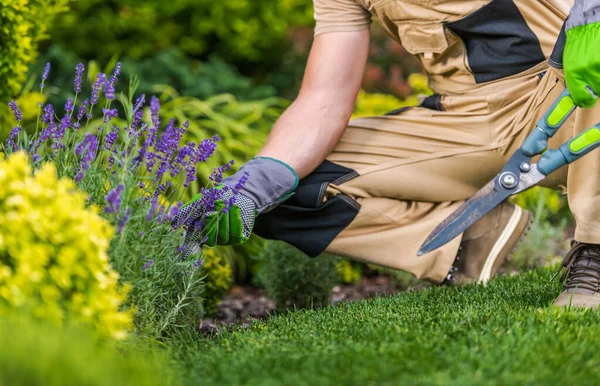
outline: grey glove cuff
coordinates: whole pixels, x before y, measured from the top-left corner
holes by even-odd
[[[567,31],[575,27],[594,23],[600,21],[600,0],[575,0],[574,5],[571,10],[568,18],[566,22],[566,29]]]
[[[223,180],[224,185],[234,188],[247,172],[247,180],[239,192],[250,198],[256,204],[258,214],[271,210],[291,196],[296,188],[299,180],[297,175],[291,167],[283,162],[272,158],[264,157],[258,157],[249,161],[241,167],[237,173]]]

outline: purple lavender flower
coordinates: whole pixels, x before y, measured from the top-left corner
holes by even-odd
[[[146,221],[149,222],[153,220],[155,214],[158,207],[158,197],[154,197],[151,202],[151,207],[146,217]]]
[[[170,166],[170,173],[172,177],[176,176],[180,173],[182,168],[188,168],[189,164],[195,157],[196,150],[194,142],[189,142],[181,148],[180,148],[174,160]]]
[[[121,67],[121,63],[119,62],[116,66],[112,76],[108,79],[104,78],[104,92],[107,99],[108,100],[114,100],[115,98],[115,85],[117,82],[119,74],[120,76]]]
[[[73,100],[72,98],[68,98],[65,104],[64,108],[65,112],[70,113],[74,110]]]
[[[171,208],[167,214],[166,219],[167,222],[171,222],[176,218],[180,211],[183,204],[182,202],[178,202],[177,204],[172,207]]]
[[[143,182],[139,181],[141,182],[138,182],[138,187],[141,189],[145,189],[146,187],[146,186]]]
[[[145,271],[151,267],[154,263],[154,260],[151,259],[147,261],[142,268],[143,271]]]
[[[204,263],[202,259],[200,259],[196,261],[193,266],[194,271],[197,271],[203,264]]]
[[[80,122],[86,114],[87,109],[88,105],[88,99],[85,99],[83,103],[80,107],[77,114],[77,120],[78,121],[73,124],[73,129],[78,130],[81,126]]]
[[[35,146],[34,154],[37,154],[37,152],[42,143],[43,143],[52,137],[53,138],[58,137],[56,124],[54,120],[54,109],[51,104],[47,104],[44,108],[44,112],[41,118],[42,122],[47,124],[47,126],[41,133]]]
[[[54,121],[54,109],[52,105],[51,104],[47,104],[44,108],[44,112],[41,118],[42,122],[49,124],[49,123]]]
[[[82,90],[82,77],[84,70],[84,65],[80,62],[76,67],[76,73],[74,81],[74,90],[76,94],[80,93]]]
[[[123,231],[123,229],[127,222],[130,214],[130,208],[127,208],[123,216],[119,222],[118,227],[118,231],[119,233]]]
[[[108,158],[108,165],[107,170],[111,170],[113,168],[115,160],[114,156],[111,154]]]
[[[218,138],[216,135],[212,140],[208,139],[203,140],[200,144],[198,148],[198,158],[196,159],[196,163],[202,162],[206,162],[209,157],[214,153],[217,147],[216,142],[218,142]],[[217,140],[214,138],[217,137]]]
[[[46,63],[42,76],[41,80],[42,80],[40,87],[42,89],[44,88],[44,84],[49,74],[50,68],[50,62]]]
[[[95,159],[98,148],[98,141],[95,135],[87,132],[86,136],[82,142],[76,146],[76,155],[83,155],[80,164],[80,169],[75,178],[76,183],[82,180],[92,161]]]
[[[212,138],[213,143],[214,142],[218,142],[220,141],[220,137],[218,135],[214,135]]]
[[[145,236],[145,232],[141,231],[139,233],[139,238],[143,238]]]
[[[102,92],[103,87],[106,82],[106,78],[105,74],[101,73],[97,73],[96,79],[92,86],[91,101],[90,100],[91,106],[97,105],[99,97],[101,90]],[[88,113],[88,118],[92,119],[91,118],[91,113],[92,112]]]
[[[136,100],[134,104],[133,112],[134,110],[134,112],[142,108],[145,104],[145,94],[140,94]]]
[[[15,118],[18,122],[22,121],[23,117],[22,116],[22,112],[18,107],[15,101],[14,100],[10,102],[9,101],[9,105],[15,117]]]
[[[116,188],[109,191],[106,197],[106,201],[107,203],[104,209],[106,213],[120,213],[121,198],[121,194],[124,189],[124,185],[120,184]]]
[[[137,137],[146,126],[142,124],[142,128],[138,134],[136,131],[137,129],[142,120],[144,114],[142,109],[138,109],[134,114],[134,115],[130,128],[130,134],[131,136],[135,136]]]
[[[223,177],[223,173],[230,170],[232,164],[233,163],[229,162],[223,165],[222,165],[217,168],[215,168],[209,177],[210,181],[211,181],[218,184],[222,182]]]
[[[21,126],[17,126],[12,129],[8,139],[6,141],[6,148],[10,149],[11,151],[15,151],[17,150],[17,146],[15,140],[17,137],[22,128]]]
[[[148,151],[146,155],[146,167],[148,172],[151,173],[153,170],[156,163],[159,158],[155,153]]]
[[[110,82],[114,84],[116,83],[120,74],[121,70],[121,63],[119,62],[118,61],[114,70],[113,74],[110,79]]]
[[[107,80],[105,80],[104,87],[104,93],[107,100],[111,101],[115,99],[115,89],[114,84]]]
[[[158,128],[160,125],[159,115],[160,107],[160,102],[158,98],[154,96],[152,96],[150,104],[150,109],[152,121],[153,125]]]
[[[157,221],[158,223],[162,223],[164,219],[165,211],[165,207],[163,206],[161,206],[159,210],[159,212],[157,216]]]
[[[104,115],[103,122],[105,124],[113,118],[118,116],[118,112],[117,109],[109,109],[103,108],[102,111]]]
[[[111,151],[112,151],[113,148],[115,143],[119,136],[119,132],[120,130],[118,126],[114,126],[110,133],[107,134],[104,139],[104,146],[106,150]]]

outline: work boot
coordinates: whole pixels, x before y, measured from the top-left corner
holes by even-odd
[[[532,218],[531,213],[512,203],[504,201],[465,231],[456,259],[445,281],[448,284],[460,284],[477,282],[486,284],[497,272],[529,230]]]
[[[561,277],[561,281],[566,280],[563,290],[553,304],[558,307],[568,306],[597,309],[600,304],[600,245],[596,244],[589,244],[573,241],[571,245],[571,249],[564,258],[560,270],[554,275],[556,276],[560,271],[565,270]]]

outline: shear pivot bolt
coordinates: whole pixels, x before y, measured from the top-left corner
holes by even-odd
[[[501,179],[501,183],[503,187],[507,189],[511,189],[517,186],[517,180],[515,176],[511,173],[512,174],[505,174]]]
[[[520,165],[520,170],[525,173],[529,172],[531,169],[530,163],[524,162]]]

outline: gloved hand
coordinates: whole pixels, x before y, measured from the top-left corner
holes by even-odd
[[[173,221],[173,227],[183,226],[186,232],[183,254],[186,258],[195,252],[204,245],[212,246],[219,245],[233,245],[245,242],[251,235],[256,216],[272,209],[292,195],[298,184],[298,177],[292,168],[281,161],[265,157],[258,157],[251,160],[241,167],[239,171],[232,176],[224,179],[210,197],[199,194],[189,203],[184,206]]]
[[[599,53],[600,43],[600,0],[576,0],[566,23],[566,32],[567,38],[564,53],[564,70],[567,86],[576,104],[581,107],[594,107],[600,93],[600,57]]]

